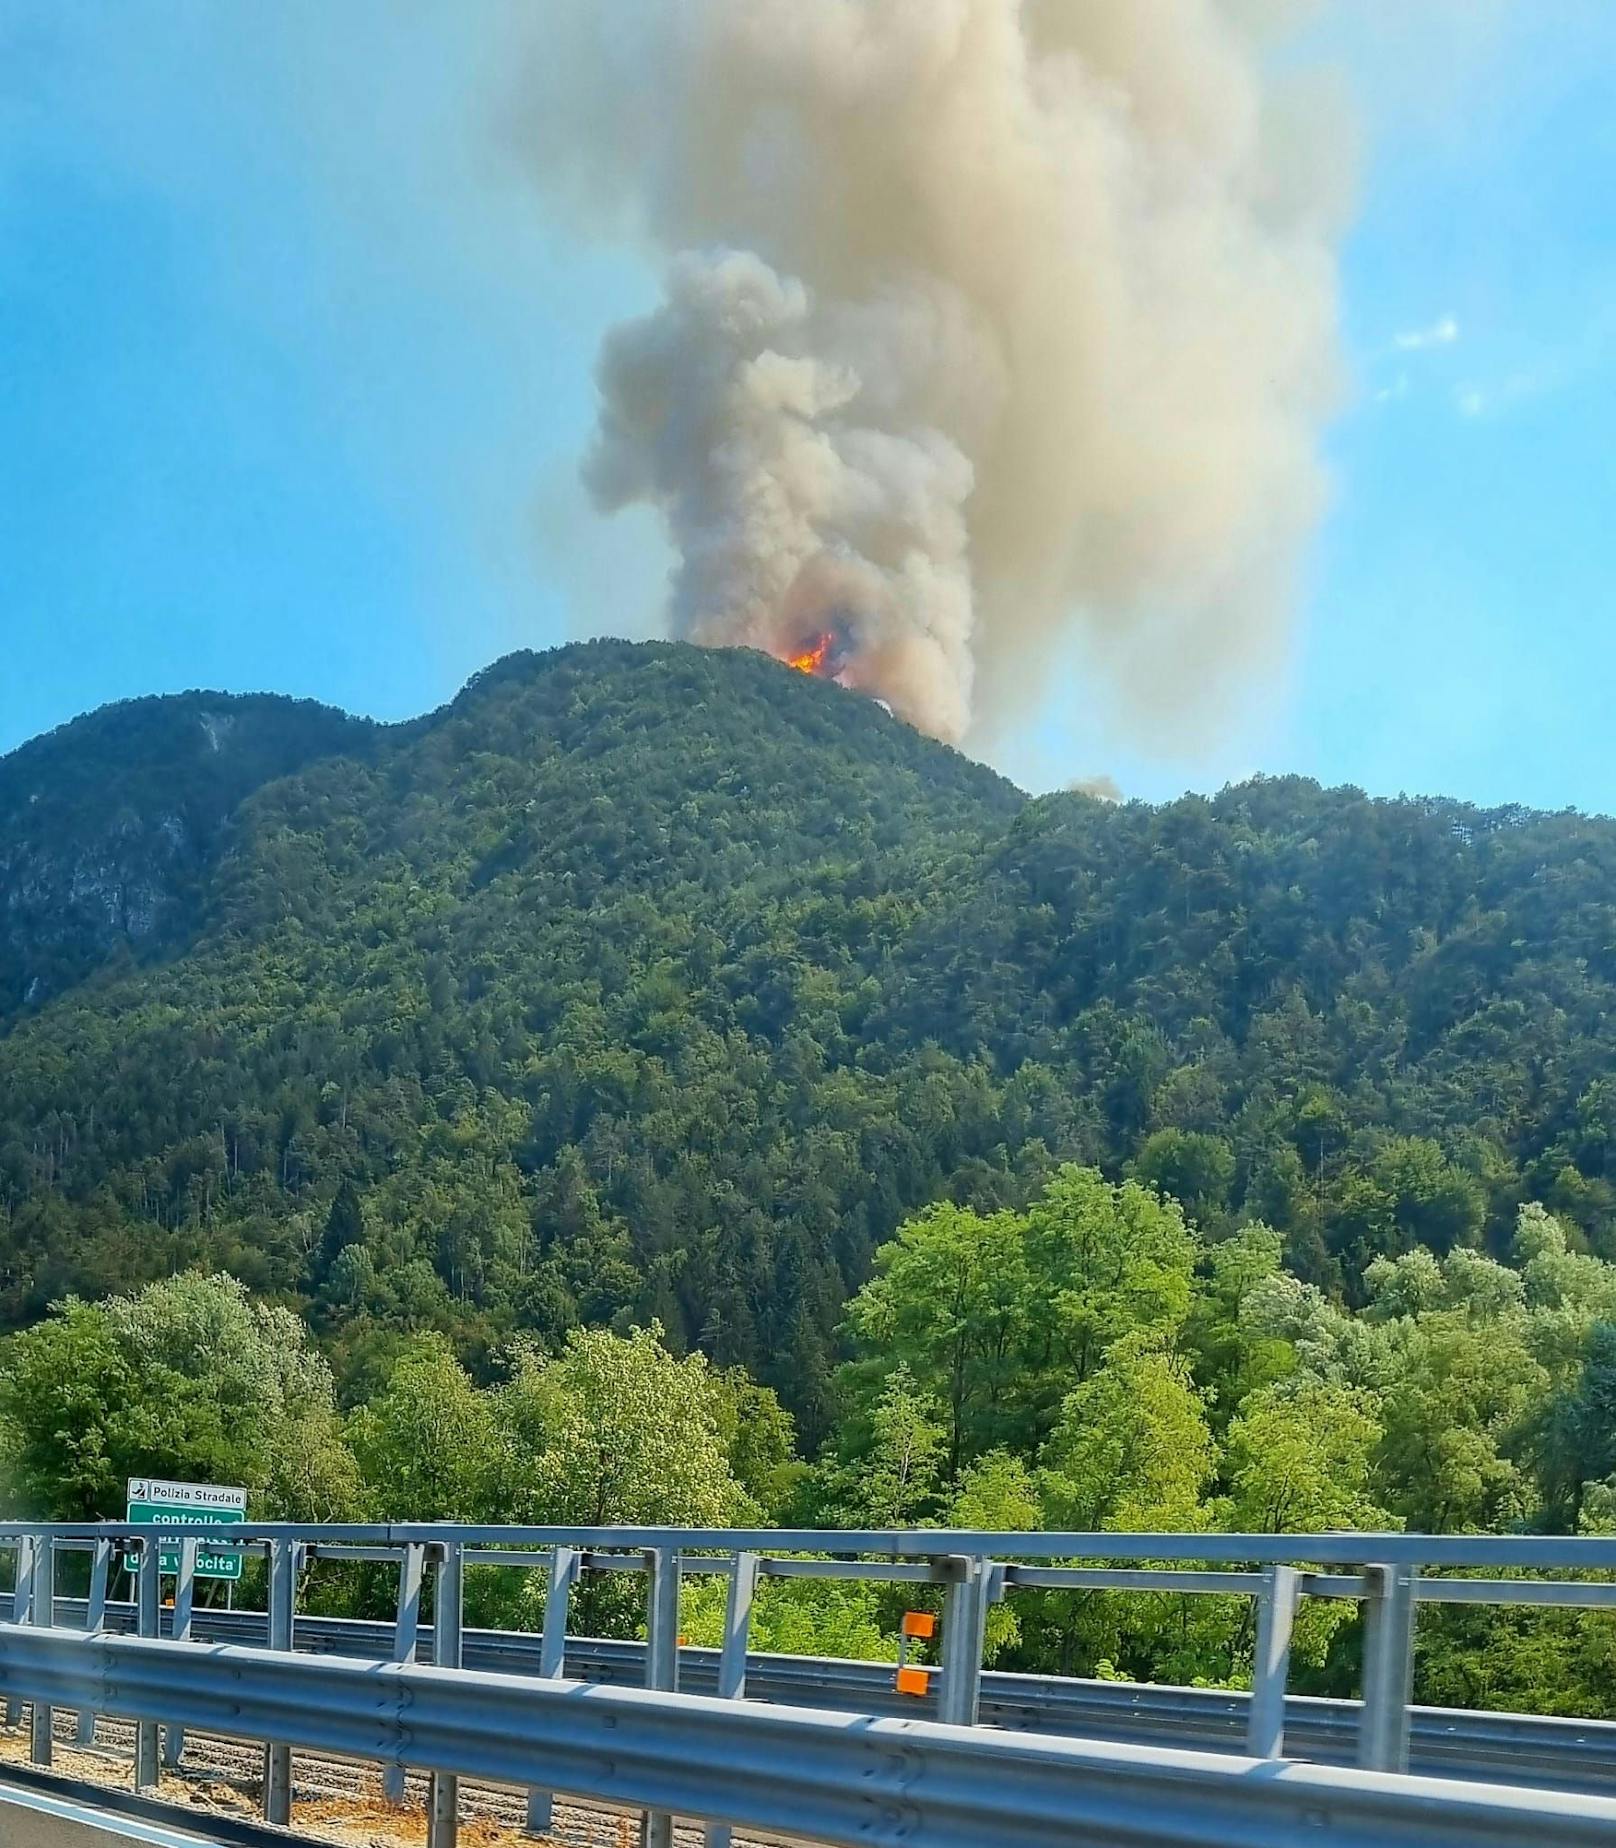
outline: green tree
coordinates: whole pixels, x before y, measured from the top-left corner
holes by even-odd
[[[1616,1324],[1597,1322],[1589,1330],[1582,1363],[1573,1383],[1563,1387],[1539,1410],[1536,1445],[1539,1485],[1556,1525],[1580,1531],[1589,1517],[1600,1521],[1610,1501],[1609,1483],[1616,1478]]]
[[[795,1579],[763,1579],[756,1589],[749,1633],[750,1646],[759,1652],[853,1660],[889,1662],[897,1657],[896,1629],[880,1587],[865,1582]],[[728,1580],[723,1574],[687,1578],[681,1588],[681,1631],[693,1645],[712,1648],[722,1645]]]
[[[505,1499],[511,1518],[554,1524],[725,1526],[756,1511],[731,1468],[725,1433],[734,1394],[698,1354],[679,1359],[667,1351],[659,1324],[620,1337],[603,1330],[574,1330],[555,1358],[524,1347],[517,1351],[510,1381],[497,1395],[496,1412],[511,1473]]]
[[[899,1528],[915,1524],[933,1513],[946,1464],[947,1435],[932,1403],[921,1393],[907,1367],[901,1364],[889,1376],[871,1415],[871,1437],[867,1452],[855,1464],[830,1467],[826,1496],[837,1524],[878,1529]]]
[[[109,1518],[122,1512],[126,1478],[146,1474],[245,1486],[254,1512],[288,1519],[321,1520],[349,1516],[357,1503],[358,1479],[353,1459],[341,1438],[329,1366],[312,1350],[306,1328],[292,1312],[254,1301],[234,1277],[187,1274],[150,1286],[137,1295],[94,1306],[68,1299],[35,1329],[11,1337],[0,1360],[0,1422],[11,1499],[20,1510],[57,1518]]]
[[[1042,1527],[1042,1512],[1035,1474],[1024,1461],[1005,1450],[986,1453],[963,1471],[946,1508],[946,1524],[963,1529],[987,1532],[1033,1532]]]
[[[365,1232],[360,1192],[351,1178],[345,1177],[338,1188],[327,1216],[318,1251],[318,1272],[326,1277],[343,1255],[362,1244]]]
[[[1112,1186],[1096,1171],[1067,1166],[1056,1173],[1026,1214],[1028,1291],[1023,1308],[1028,1380],[1024,1387],[1039,1403],[1082,1383],[1103,1364],[1110,1348],[1125,1335],[1136,1335],[1149,1345],[1165,1345],[1175,1339],[1189,1312],[1197,1246],[1177,1206],[1133,1182]]]
[[[1155,1131],[1143,1141],[1132,1165],[1132,1173],[1141,1183],[1179,1202],[1198,1222],[1216,1218],[1225,1212],[1236,1175],[1235,1153],[1223,1136],[1171,1127]]]
[[[1296,1365],[1292,1344],[1281,1338],[1263,1336],[1243,1320],[1243,1307],[1259,1287],[1282,1273],[1282,1235],[1265,1225],[1251,1224],[1206,1249],[1184,1332],[1184,1344],[1193,1356],[1196,1381],[1204,1388],[1215,1425],[1222,1428],[1246,1395],[1284,1376]]]
[[[1486,1201],[1478,1181],[1448,1160],[1439,1145],[1427,1137],[1399,1137],[1389,1142],[1374,1158],[1370,1173],[1392,1200],[1392,1221],[1404,1244],[1419,1244],[1441,1255],[1478,1238],[1485,1217]]]
[[[1251,1396],[1229,1428],[1225,1468],[1229,1491],[1223,1522],[1234,1532],[1300,1533],[1359,1528],[1382,1531],[1399,1525],[1372,1497],[1375,1454],[1382,1435],[1372,1399],[1364,1393],[1316,1380],[1300,1380],[1267,1387]]]
[[[1060,1421],[1044,1449],[1041,1476],[1048,1524],[1081,1532],[1195,1530],[1207,1523],[1201,1496],[1215,1473],[1217,1454],[1202,1398],[1183,1359],[1130,1341],[1118,1345],[1106,1365],[1076,1388],[1065,1401]]]
[[[880,1356],[874,1368],[864,1368],[865,1379],[901,1367],[945,1410],[947,1473],[955,1473],[964,1459],[989,1447],[1006,1433],[1021,1355],[1021,1330],[1028,1285],[1024,1255],[1024,1224],[1011,1212],[986,1216],[946,1203],[935,1206],[900,1228],[898,1238],[876,1251],[875,1274],[848,1306],[848,1325],[859,1343]]]
[[[807,1470],[797,1451],[795,1420],[782,1406],[774,1389],[758,1385],[737,1367],[713,1374],[713,1407],[731,1473],[762,1518],[770,1522],[780,1519],[796,1500],[803,1486]]]
[[[161,1409],[141,1402],[134,1365],[101,1308],[69,1298],[35,1329],[9,1338],[0,1359],[0,1426],[7,1512],[31,1518],[108,1519],[120,1513],[127,1477],[141,1471],[134,1459],[164,1457],[175,1464],[152,1473],[186,1476],[161,1427]]]
[[[965,1469],[943,1515],[948,1526],[983,1532],[1035,1532],[1042,1526],[1042,1512],[1036,1477],[1026,1463],[1006,1451],[986,1453]],[[984,1662],[993,1663],[1018,1646],[1022,1638],[1018,1614],[1009,1601],[999,1601],[988,1612],[984,1638]]]
[[[417,1336],[398,1354],[382,1392],[351,1414],[346,1431],[361,1468],[371,1509],[378,1519],[481,1522],[513,1518],[501,1502],[508,1466],[505,1438],[489,1395],[477,1389],[441,1335]]]

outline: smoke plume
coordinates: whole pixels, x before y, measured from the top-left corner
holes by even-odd
[[[608,334],[600,364],[601,421],[585,479],[603,510],[645,501],[660,510],[678,553],[670,620],[677,635],[795,656],[819,634],[835,634],[839,676],[948,740],[1046,693],[1064,633],[1075,625],[1122,695],[1189,723],[1229,682],[1282,655],[1294,565],[1322,502],[1317,432],[1333,401],[1343,150],[1338,111],[1288,77],[1274,49],[1299,0],[560,0],[524,105],[524,134],[543,181],[599,234],[631,238],[661,257],[667,281],[661,306]]]

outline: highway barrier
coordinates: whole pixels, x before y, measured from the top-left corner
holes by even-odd
[[[980,1682],[979,1723],[1034,1735],[1084,1737],[1115,1743],[1181,1746],[1195,1750],[1240,1751],[1248,1736],[1251,1695],[1238,1691],[985,1671]],[[1616,1722],[1414,1706],[1410,1712],[1410,1768],[1421,1774],[1616,1795]],[[748,1653],[745,1696],[758,1701],[895,1717],[936,1717],[936,1688],[925,1699],[899,1694],[889,1663]],[[1288,1695],[1285,1707],[1285,1736],[1291,1757],[1347,1766],[1355,1761],[1361,1709],[1359,1702]],[[432,1660],[432,1625],[419,1625],[408,1653],[398,1655],[394,1625],[298,1614],[295,1646],[302,1652],[370,1660]],[[644,1643],[568,1636],[564,1655],[575,1679],[610,1686],[644,1686]],[[466,1628],[461,1657],[467,1668],[524,1676],[555,1675],[546,1670],[542,1636],[525,1633]],[[265,1612],[197,1609],[189,1632],[196,1641],[250,1647],[267,1646]],[[720,1650],[681,1646],[677,1687],[685,1693],[720,1694]],[[104,1627],[119,1635],[136,1631],[135,1606],[111,1600],[105,1608]],[[57,1598],[56,1623],[74,1631],[88,1628],[85,1600]],[[0,1623],[11,1619],[11,1596],[0,1593]],[[172,1611],[164,1610],[160,1634],[171,1635]]]
[[[1119,1848],[1295,1848],[1304,1841],[1344,1848],[1473,1848],[1616,1843],[1616,1800],[1593,1796],[1522,1790],[1217,1754],[1016,1736],[984,1729],[457,1670],[15,1626],[0,1628],[0,1688],[39,1702],[191,1727],[219,1726],[285,1749],[300,1747],[504,1784],[539,1783],[609,1803],[827,1843],[889,1848],[1070,1848],[1084,1842]]]
[[[726,1774],[703,1793],[676,1783],[674,1761],[609,1778],[588,1753],[558,1762],[556,1743],[575,1722],[672,1738],[677,1713],[710,1745],[711,1713],[730,1716],[736,1741],[774,1739],[780,1750],[848,1756],[847,1740],[914,1741],[942,1780],[967,1774],[946,1743],[1022,1767],[1030,1785],[1071,1777],[1077,1749],[1094,1793],[1200,1780],[1200,1810],[1153,1814],[1149,1833],[1128,1834],[1117,1811],[1096,1841],[1199,1842],[1289,1840],[1354,1841],[1360,1825],[1389,1841],[1490,1841],[1496,1818],[1535,1818],[1518,1842],[1605,1840],[1616,1811],[1616,1726],[1521,1715],[1446,1712],[1409,1703],[1417,1609],[1434,1601],[1603,1609],[1616,1607],[1616,1541],[1515,1537],[989,1534],[928,1530],[871,1533],[246,1524],[221,1541],[217,1527],[0,1524],[0,1552],[15,1556],[15,1588],[0,1636],[0,1690],[12,1715],[31,1703],[35,1762],[50,1761],[53,1706],[78,1710],[80,1739],[92,1737],[98,1711],[136,1720],[136,1787],[151,1790],[161,1777],[160,1728],[175,1764],[188,1726],[263,1741],[267,1820],[290,1820],[294,1744],[379,1760],[396,1795],[406,1763],[429,1768],[431,1848],[454,1844],[461,1774],[526,1784],[531,1830],[546,1826],[553,1789],[644,1807],[646,1848],[669,1848],[674,1813],[706,1817],[710,1848],[725,1848],[733,1824],[785,1827]],[[1067,1589],[1248,1597],[1257,1609],[1254,1687],[1249,1694],[993,1673],[981,1661],[988,1610],[1006,1593]],[[805,1576],[940,1587],[940,1652],[922,1694],[898,1691],[891,1666],[760,1655],[748,1648],[753,1594],[762,1579]],[[496,1773],[468,1736],[424,1758],[386,1731],[387,1702],[445,1686],[539,1699],[546,1739]],[[1291,1624],[1305,1597],[1356,1600],[1366,1620],[1361,1701],[1307,1701],[1288,1693]],[[297,1611],[300,1581],[322,1561],[380,1561],[398,1570],[393,1624],[324,1618]],[[463,1574],[475,1564],[547,1576],[543,1636],[462,1629]],[[644,1574],[647,1643],[606,1643],[568,1634],[571,1595],[589,1572]],[[919,1835],[881,1834],[886,1802],[791,1829],[824,1840],[1041,1841],[1038,1814],[961,1836],[966,1798],[959,1788]],[[197,1544],[267,1556],[267,1611],[218,1611],[194,1601]],[[699,1572],[729,1576],[723,1648],[711,1652],[680,1647],[677,1588]],[[1369,1811],[1412,1828],[1408,1770],[1426,1800],[1425,1832],[1386,1835]],[[56,1596],[62,1561],[88,1554],[88,1597]],[[138,1560],[133,1601],[108,1596],[116,1560]],[[330,1696],[298,1732],[293,1685]],[[1318,1807],[1305,1838],[1290,1794],[1307,1789]],[[379,1709],[345,1710],[365,1687],[389,1689]],[[868,1755],[842,1766],[876,1791]],[[721,1750],[688,1761],[717,1777]],[[430,1584],[435,1623],[422,1623],[423,1588]],[[239,1677],[225,1700],[218,1663]],[[1445,1834],[1463,1807],[1467,1833]],[[1008,1798],[997,1770],[979,1774]]]

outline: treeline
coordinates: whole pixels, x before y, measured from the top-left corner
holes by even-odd
[[[834,1386],[845,1308],[900,1223],[934,1203],[1019,1213],[1067,1161],[1169,1191],[1213,1241],[1260,1221],[1278,1236],[1285,1265],[1339,1310],[1371,1308],[1377,1262],[1422,1251],[1509,1257],[1522,1205],[1540,1201],[1565,1228],[1571,1254],[1616,1254],[1616,824],[1261,782],[1156,808],[1021,794],[858,699],[743,653],[604,643],[500,663],[443,712],[406,728],[349,736],[332,716],[259,707],[233,731],[231,702],[166,702],[71,728],[0,764],[0,824],[49,861],[50,881],[0,887],[18,983],[41,956],[64,993],[0,1015],[0,1324],[23,1326],[64,1295],[123,1293],[182,1269],[224,1269],[305,1314],[346,1398],[368,1393],[403,1340],[435,1332],[483,1386],[523,1335],[556,1352],[574,1328],[664,1326],[669,1344],[773,1386],[816,1448],[842,1416]],[[136,885],[179,894],[157,938],[53,948],[42,891],[101,892],[108,839]],[[169,820],[188,805],[214,819],[174,884]]]
[[[739,1371],[671,1351],[662,1328],[571,1330],[549,1345],[522,1336],[498,1352],[479,1384],[435,1333],[397,1337],[345,1403],[305,1324],[224,1276],[183,1275],[97,1305],[69,1300],[0,1351],[0,1463],[12,1512],[75,1518],[117,1514],[126,1476],[151,1473],[247,1485],[257,1514],[287,1518],[876,1527],[946,1524],[1005,1531],[1616,1532],[1616,1266],[1576,1248],[1576,1235],[1536,1203],[1521,1207],[1507,1263],[1462,1246],[1440,1258],[1422,1249],[1371,1262],[1356,1312],[1284,1270],[1281,1235],[1257,1222],[1213,1240],[1155,1189],[1067,1166],[1020,1211],[935,1205],[904,1223],[847,1309],[828,1439],[807,1457],[777,1396]],[[1249,1677],[1253,1634],[1249,1599],[1018,1591],[993,1618],[991,1648],[1001,1666],[1237,1686]],[[1616,1632],[1603,1614],[1455,1609],[1422,1611],[1417,1662],[1420,1697],[1443,1703],[1616,1717],[1605,1666]],[[760,1647],[878,1657],[892,1653],[899,1595],[887,1588],[769,1581],[757,1616]],[[1360,1640],[1353,1606],[1307,1601],[1296,1644],[1302,1686],[1351,1692]],[[471,1614],[480,1621],[536,1623],[543,1587],[491,1570],[473,1584]],[[632,1631],[633,1592],[594,1580],[579,1615],[592,1628]],[[376,1579],[357,1572],[310,1589],[329,1609],[385,1609]],[[685,1633],[716,1637],[721,1611],[713,1584],[687,1590]]]

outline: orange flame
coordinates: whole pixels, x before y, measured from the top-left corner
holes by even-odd
[[[809,675],[819,675],[824,671],[836,642],[836,638],[833,632],[823,632],[799,652],[786,656],[787,665],[799,672]]]

